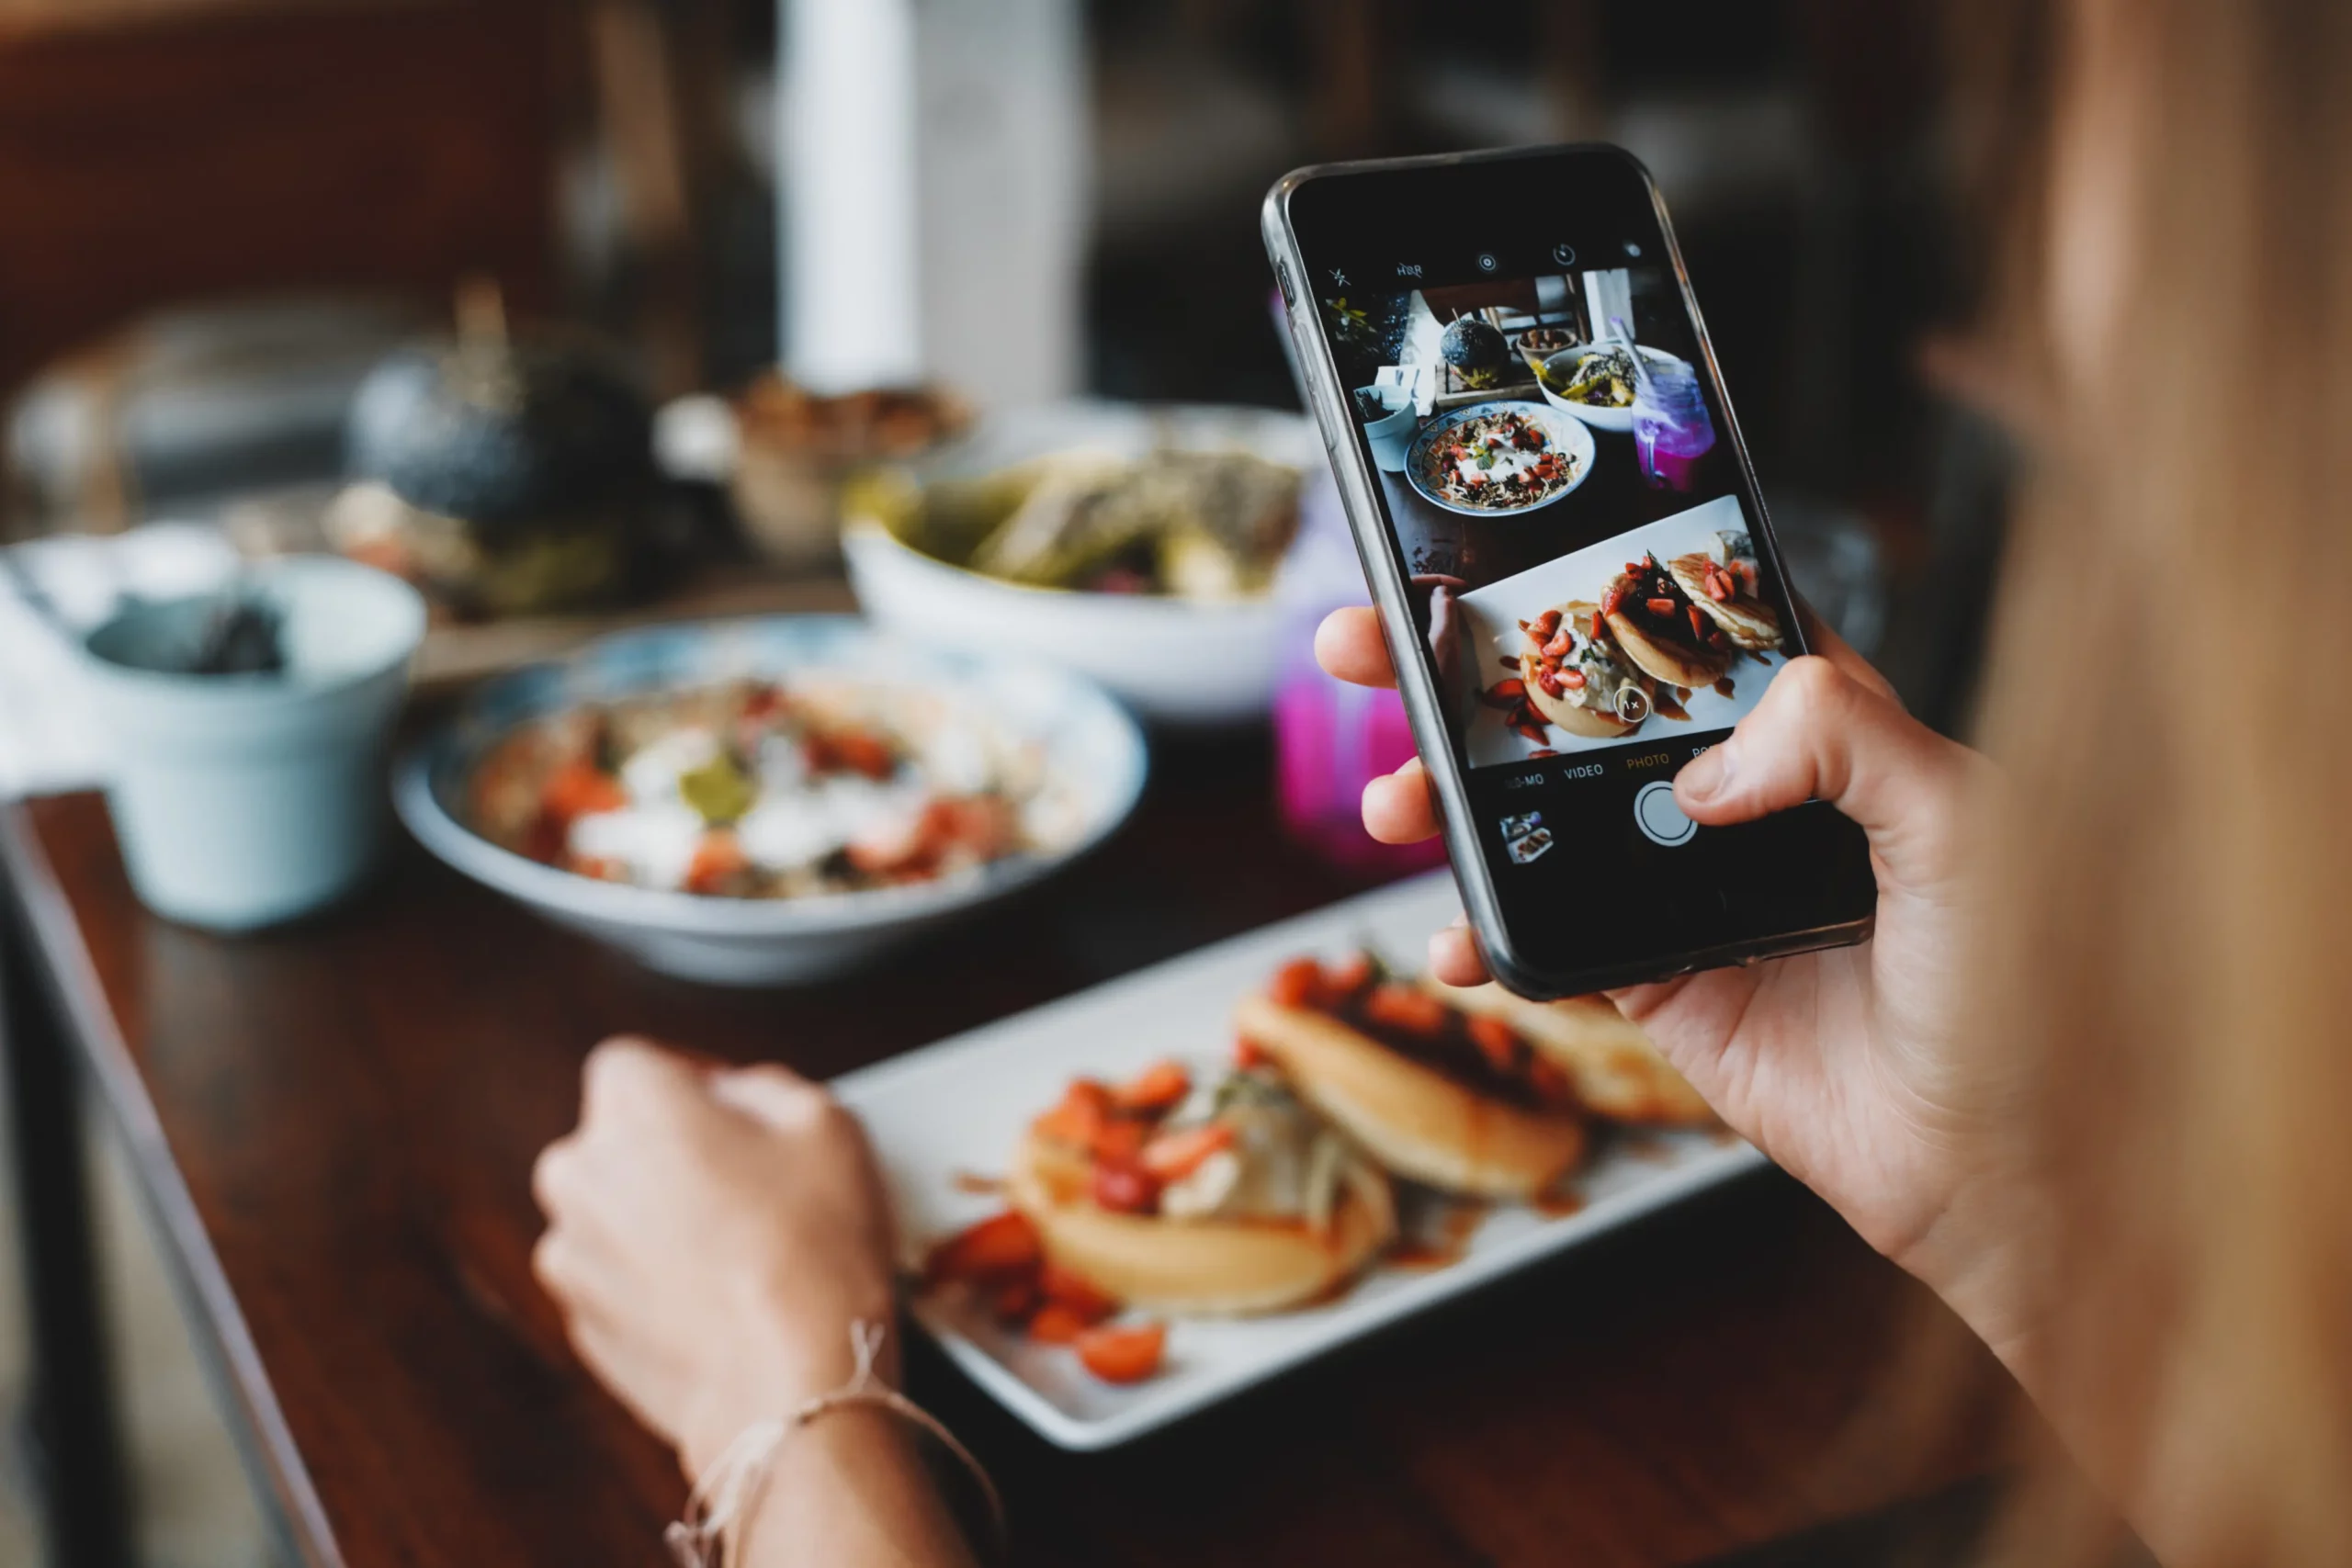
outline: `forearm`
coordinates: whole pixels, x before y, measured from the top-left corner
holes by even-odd
[[[922,1460],[922,1437],[899,1416],[878,1407],[851,1405],[834,1409],[786,1437],[755,1509],[737,1529],[736,1564],[741,1568],[796,1568],[808,1563],[825,1563],[833,1568],[973,1568],[976,1559]]]

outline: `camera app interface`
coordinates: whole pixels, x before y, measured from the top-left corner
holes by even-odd
[[[1428,285],[1339,268],[1317,277],[1317,299],[1386,515],[1410,577],[1415,615],[1439,677],[1452,734],[1501,860],[1528,866],[1554,841],[1536,798],[1558,808],[1562,785],[1608,781],[1603,793],[1634,796],[1629,822],[1655,844],[1674,847],[1692,836],[1663,781],[1753,707],[1792,649],[1788,596],[1758,550],[1736,457],[1673,274],[1627,243],[1602,266]]]

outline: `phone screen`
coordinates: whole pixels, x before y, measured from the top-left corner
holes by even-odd
[[[1699,829],[1675,807],[1670,781],[1683,763],[1724,739],[1804,645],[1761,502],[1674,253],[1636,166],[1623,158],[1572,153],[1548,159],[1416,172],[1429,205],[1448,221],[1381,223],[1354,202],[1321,204],[1334,221],[1296,228],[1307,268],[1304,289],[1344,395],[1343,409],[1406,598],[1484,863],[1519,960],[1554,975],[1686,966],[1667,961],[1863,918],[1868,872],[1850,826],[1814,807],[1749,828]],[[1516,194],[1477,189],[1499,170]]]

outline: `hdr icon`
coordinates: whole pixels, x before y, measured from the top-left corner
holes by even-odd
[[[1423,275],[1422,264],[1400,263],[1396,265],[1396,274],[1400,278],[1420,279]]]

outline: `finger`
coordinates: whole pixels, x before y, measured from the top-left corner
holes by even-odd
[[[1907,716],[1896,702],[1820,658],[1794,660],[1772,681],[1757,708],[1741,719],[1729,739],[1686,765],[1675,781],[1676,801],[1694,820],[1715,826],[1751,820],[1816,798],[1828,802],[1868,831],[1873,851],[1899,879],[1937,878],[1956,870],[1950,863],[1962,813],[1961,795],[1977,763],[1973,754]]]
[[[1393,844],[1411,844],[1430,838],[1440,830],[1438,809],[1425,772],[1419,759],[1412,759],[1391,774],[1373,779],[1365,786],[1362,799],[1362,816],[1366,831],[1377,841]]]
[[[1805,639],[1812,651],[1864,685],[1899,703],[1900,699],[1891,683],[1807,603],[1800,594],[1794,597],[1797,610],[1804,623]]]
[[[620,1112],[632,1112],[673,1099],[696,1082],[700,1071],[682,1056],[640,1037],[623,1035],[607,1038],[592,1049],[582,1066],[582,1122]]]
[[[577,1236],[564,1228],[552,1226],[535,1243],[529,1259],[532,1274],[544,1291],[570,1315],[580,1310],[586,1271]]]
[[[1469,987],[1483,984],[1490,977],[1474,937],[1464,923],[1458,922],[1432,935],[1427,947],[1430,973],[1438,979],[1450,986]]]
[[[1359,606],[1335,610],[1319,626],[1315,637],[1315,655],[1326,672],[1345,682],[1372,687],[1393,687],[1397,683],[1393,665],[1374,609]]]
[[[568,1134],[548,1145],[534,1161],[530,1180],[532,1194],[542,1213],[553,1220],[577,1190],[581,1155],[575,1134]]]

